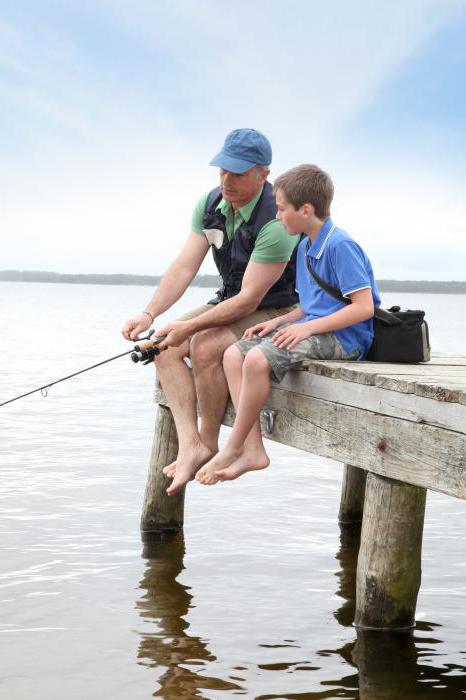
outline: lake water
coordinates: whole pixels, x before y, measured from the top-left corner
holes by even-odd
[[[414,635],[357,634],[352,624],[356,546],[350,537],[341,537],[337,520],[342,470],[338,463],[268,442],[272,468],[208,489],[194,482],[187,488],[184,535],[142,547],[138,525],[154,426],[153,370],[123,358],[51,388],[47,399],[39,393],[1,408],[1,515],[2,564],[0,570],[0,698],[7,700],[147,700],[155,696],[172,700],[248,698],[253,700],[280,699],[451,700],[466,696],[466,502],[429,492],[424,535],[423,576]],[[118,333],[126,318],[143,308],[152,290],[146,287],[0,283],[1,307],[0,402],[130,348]],[[426,309],[433,350],[466,355],[465,296],[385,294],[382,303]],[[193,288],[169,317],[209,299],[209,290]]]

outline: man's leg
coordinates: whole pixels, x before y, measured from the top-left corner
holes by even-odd
[[[223,357],[225,350],[238,339],[234,332],[227,327],[209,329],[195,334],[191,342],[191,359],[197,396],[201,418],[200,438],[215,453],[218,449],[218,437],[222,421],[227,405],[229,393],[228,386],[223,367]]]
[[[157,374],[159,378],[171,409],[177,430],[179,446],[177,460],[177,468],[174,480],[167,490],[168,495],[174,493],[192,478],[198,467],[210,458],[213,453],[207,446],[202,443],[197,426],[196,395],[192,372],[184,361],[189,351],[187,342],[178,348],[169,348],[156,357]]]

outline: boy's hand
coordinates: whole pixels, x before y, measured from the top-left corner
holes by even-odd
[[[242,337],[244,339],[251,339],[253,335],[258,335],[261,337],[263,337],[274,330],[280,323],[279,317],[275,318],[267,321],[261,322],[245,330],[245,331]]]
[[[307,323],[295,323],[280,330],[273,336],[272,341],[278,348],[284,348],[291,351],[299,342],[311,336],[312,332]]]

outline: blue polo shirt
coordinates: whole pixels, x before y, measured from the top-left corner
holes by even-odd
[[[380,297],[375,281],[371,264],[367,256],[358,244],[344,231],[333,224],[332,220],[328,217],[309,249],[310,262],[317,275],[341,291],[344,296],[362,289],[371,288],[374,306],[380,306]],[[303,240],[299,243],[297,255],[296,282],[296,290],[299,295],[299,305],[306,316],[298,322],[304,322],[329,315],[344,307],[344,303],[335,299],[321,288],[309,273],[306,262],[306,248],[309,238],[303,235]],[[359,353],[359,359],[364,359],[372,343],[373,337],[373,320],[369,320],[334,331],[346,351],[350,353],[357,349]]]

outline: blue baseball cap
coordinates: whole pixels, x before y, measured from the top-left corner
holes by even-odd
[[[272,158],[272,150],[269,140],[260,132],[256,130],[248,128],[241,128],[233,131],[228,134],[221,150],[210,162],[209,164],[234,173],[240,174],[245,172],[255,165],[265,166],[270,165]]]

